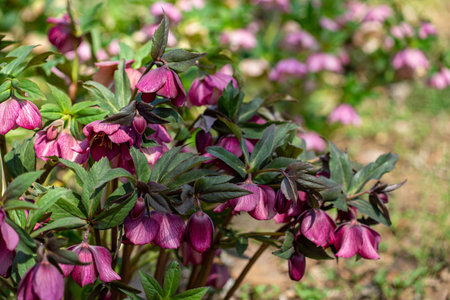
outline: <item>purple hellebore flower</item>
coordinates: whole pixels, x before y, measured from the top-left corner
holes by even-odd
[[[409,70],[413,71],[419,69],[429,69],[429,63],[423,52],[417,49],[407,48],[395,54],[394,59],[393,57],[392,64],[394,69],[398,70],[402,69]]]
[[[133,145],[133,139],[129,134],[129,128],[126,127],[119,124],[107,123],[102,123],[99,119],[86,125],[83,129],[83,133],[87,138],[82,144],[82,148],[86,149],[89,143],[89,151],[93,159],[97,161],[106,156],[110,161],[120,154],[123,156],[129,155],[128,149]]]
[[[288,261],[289,273],[290,279],[296,281],[300,281],[304,275],[305,272],[306,262],[305,256],[301,253],[297,251],[295,251],[290,257]]]
[[[27,100],[18,99],[14,98],[11,98],[1,103],[0,104],[0,118],[2,121],[0,124],[0,134],[4,135],[14,128],[20,127],[31,130],[35,129],[37,127],[42,128],[42,118],[39,110],[34,103]]]
[[[190,103],[195,106],[210,105],[215,105],[222,94],[223,91],[231,81],[236,89],[238,86],[236,80],[231,76],[227,74],[219,72],[217,72],[214,74],[208,75],[201,79],[197,77],[193,82],[188,92],[188,98]]]
[[[435,26],[431,23],[429,22],[422,22],[420,26],[419,32],[418,34],[421,39],[425,39],[429,36],[433,36],[437,35],[437,30]]]
[[[165,143],[169,143],[173,140],[172,139],[170,135],[167,131],[163,125],[157,124],[149,124],[148,127],[155,131],[149,135],[148,138],[154,140],[160,144]]]
[[[206,153],[206,149],[207,147],[212,145],[212,134],[209,132],[205,132],[204,130],[200,130],[195,136],[196,146],[198,153],[202,154]]]
[[[197,251],[187,242],[182,242],[182,243],[179,249],[179,253],[182,258],[183,258],[183,265],[188,266],[189,264],[198,265],[202,264],[205,254],[206,253],[201,253]]]
[[[309,33],[303,30],[298,30],[298,31],[287,33],[283,41],[282,47],[283,46],[285,47],[289,50],[297,51],[299,49],[297,48],[312,50],[317,49],[318,45],[318,44],[314,36],[313,36]]]
[[[188,221],[185,232],[185,240],[189,242],[192,247],[197,251],[201,253],[205,251],[210,248],[212,242],[214,237],[214,224],[210,217],[202,211],[200,210],[191,215]]]
[[[258,202],[256,206],[253,210],[248,213],[257,220],[267,220],[271,219],[276,215],[275,206],[276,199],[274,190],[267,186],[263,185],[259,185],[258,188],[264,192],[260,195],[263,197],[259,197]]]
[[[244,183],[239,186],[253,193],[244,196],[228,200],[227,203],[233,208],[233,212],[235,213],[243,211],[249,212],[255,210],[261,198],[266,197],[265,191],[255,184],[251,183]]]
[[[346,125],[360,126],[362,124],[362,120],[360,117],[351,105],[347,104],[342,104],[340,105],[334,109],[328,117],[328,122],[331,123],[335,123],[337,122]]]
[[[34,145],[36,156],[46,162],[50,156],[55,156],[81,164],[85,162],[88,158],[88,152],[81,149],[80,145],[80,141],[77,140],[71,135],[70,130],[62,130],[65,121],[57,120],[53,122],[43,130],[37,132],[35,138]]]
[[[153,94],[170,99],[174,105],[178,106],[182,106],[185,102],[186,96],[184,88],[177,74],[166,66],[162,66],[151,70],[141,78],[141,80],[137,83],[136,88],[143,93],[149,93]]]
[[[390,31],[393,36],[398,39],[403,39],[407,37],[412,37],[414,34],[414,30],[410,24],[405,22],[403,22],[398,25],[391,28]]]
[[[335,256],[346,258],[352,257],[356,254],[358,254],[362,257],[368,259],[379,259],[378,250],[378,245],[380,241],[380,235],[368,226],[357,222],[356,220],[352,220],[352,221],[342,224],[336,229],[334,245],[338,251]]]
[[[433,75],[429,80],[428,84],[432,87],[440,90],[444,89],[448,86],[450,86],[450,69],[446,68],[442,68],[439,72]]]
[[[211,269],[210,273],[205,284],[207,286],[212,286],[214,289],[219,290],[223,288],[229,279],[230,277],[230,273],[227,266],[226,265],[213,263]]]
[[[162,145],[158,146],[154,146],[145,148],[141,148],[141,152],[144,154],[147,159],[147,160],[150,165],[154,165],[165,152],[169,150],[168,149],[165,145]]]
[[[98,276],[102,282],[109,282],[117,280],[121,280],[121,278],[111,267],[112,260],[110,252],[106,248],[99,246],[92,246],[85,242],[80,243],[82,244],[72,246],[66,249],[77,254],[80,261],[84,263],[91,263],[87,265],[72,265],[60,264],[61,269],[63,270],[64,276],[72,275],[73,280],[82,287],[87,284],[94,283]]]
[[[142,135],[147,127],[147,122],[144,117],[143,117],[138,113],[137,113],[134,118],[132,124],[133,129],[134,129],[137,134]]]
[[[275,207],[278,213],[274,218],[276,223],[285,223],[290,222],[292,218],[296,218],[305,210],[307,198],[306,197],[306,193],[302,191],[298,191],[298,200],[299,201],[295,202],[291,200],[287,200],[284,196],[280,190],[277,196]]]
[[[156,17],[161,18],[163,17],[164,13],[165,12],[170,21],[174,23],[178,23],[182,19],[182,15],[180,11],[173,4],[160,1],[162,2],[156,2],[151,6],[150,13]]]
[[[342,64],[340,60],[337,56],[331,54],[323,53],[315,53],[308,57],[306,61],[306,65],[308,72],[312,73],[316,73],[322,71],[329,71],[339,73],[343,71]]]
[[[390,6],[383,4],[384,5],[380,5],[374,6],[369,8],[364,18],[363,17],[363,22],[375,22],[382,23],[393,14],[392,8]]]
[[[300,78],[307,74],[307,70],[306,65],[293,58],[289,58],[279,61],[269,74],[269,79],[272,81],[277,81],[281,82],[286,80],[288,78]]]
[[[167,249],[175,249],[179,247],[182,240],[182,237],[185,230],[185,224],[183,219],[177,215],[173,214],[156,212],[157,211],[152,211],[151,216],[159,225],[159,229],[155,238],[153,242],[162,248]]]
[[[322,139],[318,133],[314,132],[307,132],[305,133],[299,134],[299,137],[305,141],[307,151],[312,151],[323,152],[326,148],[327,147],[326,142]]]
[[[37,300],[41,299],[50,300],[59,300],[63,298],[64,288],[64,279],[58,268],[53,265],[45,258],[43,260],[30,268],[23,276],[19,284],[17,296],[17,300]]]
[[[15,230],[8,224],[6,222],[6,213],[0,208],[0,262],[1,260],[0,267],[0,276],[5,277],[9,276],[11,269],[12,264],[15,254],[15,249],[17,246],[19,241],[19,237]]]
[[[326,247],[333,244],[335,241],[335,236],[334,232],[336,225],[332,218],[324,211],[320,209],[309,209],[301,214],[299,218],[300,226],[300,230],[299,232],[309,240],[315,243],[319,247]]]
[[[347,211],[339,210],[338,208],[337,213],[336,221],[338,222],[342,222],[349,221],[355,219],[356,219],[357,214],[357,210],[355,207],[349,206]]]
[[[73,50],[79,45],[81,41],[81,37],[76,37],[73,32],[70,18],[68,14],[64,14],[61,18],[48,18],[47,21],[49,23],[57,25],[49,29],[48,34],[48,38],[52,45],[54,45],[61,53],[65,53]]]
[[[247,29],[240,29],[236,30],[222,33],[220,39],[221,44],[228,44],[232,51],[237,51],[241,49],[250,50],[256,47],[258,42],[253,32]]]
[[[157,234],[159,229],[159,225],[157,221],[149,216],[145,210],[145,200],[140,196],[137,200],[135,205],[132,210],[129,214],[124,221],[124,229],[126,238],[134,245],[144,245],[149,243],[153,241]]]

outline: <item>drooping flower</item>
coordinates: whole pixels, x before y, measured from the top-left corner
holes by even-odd
[[[7,277],[10,273],[12,264],[15,254],[15,250],[18,244],[19,240],[19,236],[10,225],[6,223],[6,213],[0,208],[0,262],[1,260],[0,267],[0,276]]]
[[[110,252],[106,248],[99,246],[94,246],[90,245],[86,242],[82,242],[81,244],[72,246],[67,249],[77,254],[80,262],[87,263],[91,263],[86,265],[70,265],[60,264],[60,266],[63,271],[65,276],[72,275],[73,280],[81,286],[88,284],[94,283],[98,276],[102,282],[110,282],[116,280],[120,280],[121,278],[111,267],[112,260]]]
[[[214,263],[211,268],[210,274],[208,276],[207,280],[205,284],[207,286],[211,286],[218,290],[222,289],[230,278],[230,274],[227,266],[222,264],[218,264]]]
[[[152,5],[150,9],[150,13],[156,17],[161,18],[163,17],[164,13],[166,14],[169,19],[171,23],[177,23],[181,20],[182,16],[181,12],[172,4],[167,2],[161,2],[163,1],[159,2],[156,2]]]
[[[347,104],[342,104],[340,105],[334,109],[328,117],[328,122],[333,123],[337,122],[346,125],[360,126],[362,124],[362,120],[360,117],[351,105]]]
[[[197,251],[187,242],[182,242],[182,243],[179,249],[179,254],[183,259],[183,264],[186,266],[190,265],[188,264],[198,265],[202,264],[203,260],[205,256],[205,252],[201,253]]]
[[[320,209],[308,209],[299,217],[300,227],[300,233],[309,240],[315,243],[319,247],[326,247],[334,243],[335,239],[334,231],[336,227],[336,225],[332,218],[324,211]]]
[[[308,72],[312,73],[316,73],[321,71],[342,72],[343,68],[342,69],[342,64],[340,60],[337,56],[331,54],[325,53],[315,53],[308,57],[306,61],[306,65]]]
[[[135,87],[143,93],[157,94],[156,95],[170,99],[174,105],[178,106],[182,106],[184,104],[186,97],[185,91],[181,82],[177,74],[166,66],[162,66],[151,70],[143,76]]]
[[[326,148],[327,147],[326,142],[322,139],[318,133],[314,132],[307,132],[299,134],[299,137],[305,141],[307,151],[312,151],[323,152]]]
[[[136,202],[132,210],[129,214],[124,221],[124,227],[125,235],[128,241],[135,245],[144,245],[149,243],[153,241],[159,229],[159,225],[157,221],[150,217],[145,210],[145,202],[143,198],[139,197]]]
[[[252,183],[245,183],[240,185],[240,187],[249,191],[252,193],[247,195],[229,200],[226,202],[233,208],[233,212],[235,213],[243,211],[249,212],[254,210],[258,204],[261,198],[266,197],[264,190],[257,185]]]
[[[14,128],[20,127],[32,130],[38,127],[41,128],[42,126],[42,118],[39,110],[34,103],[27,100],[11,98],[1,103],[0,104],[0,118],[2,121],[0,124],[0,134],[4,135]]]
[[[435,74],[429,79],[428,84],[432,87],[440,90],[444,89],[448,86],[450,86],[450,69],[444,67],[439,72]]]
[[[263,191],[259,198],[258,197],[258,202],[255,208],[249,212],[249,216],[250,215],[257,220],[267,220],[271,219],[276,215],[275,206],[276,199],[274,190],[268,186],[262,185],[258,185],[259,189]]]
[[[379,259],[378,250],[378,245],[380,241],[380,235],[368,226],[357,222],[356,220],[352,220],[352,221],[342,224],[336,229],[335,236],[335,241],[334,245],[338,251],[335,256],[346,258],[352,257],[357,254],[366,259]]]
[[[38,299],[58,300],[62,299],[64,291],[64,279],[58,268],[53,265],[44,257],[44,259],[33,266],[24,274],[19,284],[17,296],[17,300],[40,300]]]
[[[297,218],[307,207],[306,203],[307,203],[306,193],[302,191],[298,191],[298,200],[296,201],[291,200],[287,200],[284,196],[281,191],[277,196],[275,208],[278,213],[274,217],[275,223],[285,223],[290,222],[293,218]]]
[[[288,49],[289,50],[295,50],[302,49],[313,50],[318,48],[318,44],[316,38],[306,31],[302,30],[297,30],[292,32],[287,33],[284,39],[283,40],[282,46]]]
[[[214,224],[210,217],[202,211],[200,210],[191,215],[188,221],[185,232],[185,240],[197,251],[201,253],[205,251],[210,248],[212,242],[214,237]]]
[[[229,45],[230,49],[233,51],[237,51],[241,49],[247,50],[251,50],[257,46],[257,40],[253,32],[247,29],[237,29],[237,30],[225,32],[222,33],[220,39],[221,44],[225,45]]]
[[[395,70],[399,70],[403,69],[406,71],[413,71],[421,69],[429,69],[429,63],[423,52],[417,49],[407,48],[395,54],[394,59],[393,57],[392,64]]]
[[[301,280],[304,275],[305,271],[306,264],[306,260],[304,255],[298,251],[295,251],[290,257],[288,261],[289,273],[290,279],[296,281],[297,281]]]
[[[412,37],[414,34],[414,30],[410,24],[405,22],[403,22],[396,26],[393,26],[390,31],[392,35],[398,39],[403,39],[407,37]]]
[[[206,132],[203,130],[198,131],[195,138],[196,144],[195,142],[198,153],[202,154],[206,153],[206,149],[207,147],[212,145],[212,135],[210,132]]]
[[[300,78],[307,74],[307,70],[306,65],[293,58],[290,58],[279,61],[269,74],[269,79],[273,81],[277,81],[282,82],[289,78]]]
[[[46,22],[57,25],[49,29],[48,38],[52,45],[54,45],[60,52],[65,53],[73,50],[81,43],[81,38],[74,35],[72,27],[70,18],[68,14],[64,14],[61,18],[48,18]]]
[[[425,39],[429,36],[433,36],[437,35],[437,30],[435,26],[432,23],[428,22],[424,22],[422,23],[421,23],[419,31],[419,36],[421,39]]]
[[[363,17],[363,22],[377,22],[382,23],[393,14],[392,8],[390,6],[383,4],[384,5],[379,5],[371,7],[368,9],[366,14],[364,18]]]
[[[159,225],[159,229],[157,234],[153,242],[162,248],[167,249],[175,249],[179,247],[182,239],[183,234],[185,230],[185,224],[182,218],[177,215],[168,213],[163,213],[152,211],[151,216]]]
[[[208,105],[215,105],[222,94],[223,91],[231,81],[236,89],[238,86],[236,80],[231,76],[221,72],[217,72],[214,74],[208,75],[201,79],[197,77],[193,82],[189,90],[188,95],[189,102],[193,105],[197,106]]]

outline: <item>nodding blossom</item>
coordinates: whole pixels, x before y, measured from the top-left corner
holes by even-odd
[[[1,103],[0,104],[0,118],[3,122],[0,122],[0,134],[4,135],[10,131],[19,127],[31,130],[42,127],[42,118],[39,110],[34,103],[30,101],[21,99],[11,98]]]
[[[48,38],[52,45],[54,45],[60,52],[65,53],[73,50],[81,43],[81,38],[74,35],[72,26],[70,18],[68,14],[64,14],[61,18],[48,18],[46,23],[54,24],[56,25],[50,28],[48,34]]]
[[[188,98],[190,103],[195,106],[209,105],[213,105],[217,104],[218,100],[229,83],[231,82],[236,89],[238,86],[236,80],[231,76],[227,74],[219,72],[215,72],[217,73],[208,75],[203,78],[196,78],[193,82],[189,90],[188,94]]]
[[[331,123],[340,123],[344,125],[348,125],[359,126],[362,124],[362,120],[360,116],[359,116],[352,106],[348,104],[341,104],[334,109],[328,117],[328,122]]]
[[[281,82],[287,79],[292,78],[300,78],[307,74],[307,68],[304,64],[293,58],[290,58],[279,61],[269,74],[269,79],[273,81],[277,81]]]

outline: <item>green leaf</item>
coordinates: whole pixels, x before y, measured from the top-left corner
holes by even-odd
[[[317,247],[314,243],[307,239],[303,236],[299,236],[294,242],[296,245],[298,250],[307,257],[318,260],[329,260],[333,259],[333,258],[329,256],[325,250],[321,247]]]
[[[248,237],[239,237],[236,241],[235,247],[238,255],[241,256],[243,256],[244,252],[247,250],[248,246]]]
[[[50,89],[51,93],[47,95],[48,100],[58,104],[60,107],[62,112],[67,113],[69,113],[71,109],[72,105],[72,104],[71,100],[67,94],[54,86],[50,84],[48,84],[48,85]]]
[[[182,147],[178,146],[180,147],[175,147],[164,153],[160,158],[155,164],[151,173],[150,180],[152,181],[159,182],[161,178],[165,173],[169,166],[171,162],[173,162],[175,158],[179,153],[181,151]]]
[[[100,108],[104,110],[110,114],[118,113],[120,109],[116,101],[115,95],[107,88],[101,84],[94,81],[88,81],[84,83],[84,87],[92,93]]]
[[[264,101],[263,99],[259,98],[254,98],[253,100],[243,105],[242,106],[239,112],[239,120],[238,118],[239,123],[246,122],[250,120],[256,113],[257,111]]]
[[[345,194],[344,196],[342,193],[339,197],[332,201],[331,202],[335,208],[344,211],[348,211],[348,207]]]
[[[377,158],[377,160],[365,166],[356,173],[353,177],[351,181],[349,195],[360,192],[368,181],[372,179],[377,180],[381,178],[384,174],[393,170],[398,159],[398,155],[390,153],[386,153]]]
[[[148,300],[161,300],[163,297],[163,291],[158,282],[151,276],[140,271],[139,270],[139,274],[142,285],[146,296]]]
[[[122,202],[113,204],[109,206],[98,215],[94,218],[95,224],[95,228],[103,230],[115,227],[122,223],[129,213],[134,206],[137,200],[137,193],[133,193],[133,194]],[[110,198],[111,199],[117,198],[116,196],[123,192],[124,188],[115,190],[119,192],[114,192],[110,197],[107,202],[111,202]]]
[[[6,202],[6,203],[3,207],[4,211],[20,209],[21,211],[22,209],[29,210],[39,209],[40,208],[36,205],[30,202],[19,200],[10,200]]]
[[[291,255],[295,250],[293,244],[295,238],[293,233],[289,231],[287,231],[285,235],[283,243],[281,247],[277,250],[271,253],[283,259],[289,259]]]
[[[20,251],[26,254],[34,255],[36,252],[37,247],[34,241],[26,231],[17,224],[7,217],[6,220],[7,224],[11,226],[16,232],[19,236],[19,243],[16,249],[16,251]]]
[[[125,64],[126,64],[125,60],[122,60],[119,64],[118,68],[115,72],[114,74],[114,78],[115,84],[114,82],[115,92],[116,102],[120,108],[125,107],[128,103],[130,99],[131,95],[131,91],[130,82],[127,74],[125,71]]]
[[[178,287],[180,279],[180,268],[179,264],[175,261],[172,261],[166,270],[166,273],[164,279],[163,290],[165,299],[170,299],[171,296],[174,295]]]
[[[352,167],[347,153],[342,152],[331,142],[329,142],[330,154],[330,163],[329,161],[331,175],[331,179],[342,186],[343,191],[346,192],[349,190],[353,174]]]
[[[359,212],[365,214],[374,220],[387,226],[388,227],[390,227],[391,223],[383,214],[381,210],[376,206],[373,205],[367,201],[366,201],[362,199],[356,199],[348,202],[348,205],[352,206],[358,209]]]
[[[52,103],[47,103],[43,105],[40,110],[42,117],[52,121],[58,119],[62,118],[64,114],[62,109],[59,105]]]
[[[196,61],[200,59],[206,55],[206,53],[195,53],[191,52],[181,49],[174,49],[164,54],[162,58],[168,63],[169,68],[177,72],[184,72],[190,67],[194,65]]]
[[[37,230],[32,232],[31,235],[32,237],[36,237],[41,233],[50,230],[63,230],[79,228],[84,226],[88,223],[86,221],[75,217],[66,217],[68,218],[64,218],[56,220],[49,224]]]
[[[2,102],[6,100],[11,97],[11,91],[12,93],[11,86],[11,81],[9,80],[5,80],[0,86],[0,102]]]
[[[240,89],[234,87],[231,81],[224,90],[221,96],[218,101],[218,105],[219,111],[224,114],[232,120],[235,120],[238,112],[242,103],[244,97],[244,93],[239,90]]]
[[[19,83],[18,87],[22,92],[26,92],[27,94],[25,98],[28,100],[40,100],[44,98],[44,95],[38,85],[32,81],[31,81],[27,79],[21,79]]]
[[[95,101],[83,101],[81,102],[75,103],[72,107],[70,112],[75,115],[76,114],[80,111],[86,108],[94,106],[99,104]]]
[[[42,196],[38,199],[36,204],[40,210],[31,212],[28,218],[28,228],[33,228],[35,224],[39,221],[46,211],[52,207],[58,200],[66,194],[72,192],[69,190],[64,188],[56,187],[58,188],[53,188],[48,191]]]
[[[328,182],[323,179],[323,177],[316,177],[315,175],[311,175],[306,173],[301,173],[296,180],[297,184],[301,186],[304,189],[311,189],[319,191],[330,188],[330,186],[328,186]]]
[[[27,138],[21,143],[15,142],[12,149],[5,155],[4,160],[7,169],[9,174],[14,178],[23,173],[28,172],[34,171],[36,167],[36,156],[35,154],[33,138]]]
[[[133,49],[129,46],[128,45],[121,42],[119,42],[119,49],[120,47],[119,56],[120,60],[124,59],[127,60],[131,60],[133,57]]]
[[[237,157],[232,153],[228,151],[224,148],[219,146],[209,146],[211,147],[207,147],[206,151],[215,157],[221,160],[236,171],[243,179],[247,174],[244,163]]]
[[[81,186],[83,182],[84,182],[87,177],[88,173],[80,164],[67,160],[59,158],[59,162],[61,163],[75,172],[77,179],[77,180]]]
[[[283,194],[286,198],[286,199],[291,200],[297,201],[298,197],[297,186],[295,182],[290,178],[289,177],[285,177],[281,182],[281,184],[280,188]]]
[[[148,182],[149,181],[151,172],[150,169],[147,158],[145,156],[140,150],[134,147],[133,146],[130,150],[131,157],[132,157],[136,172],[136,173],[138,180],[140,180],[144,182]]]
[[[195,192],[197,193],[200,200],[211,203],[223,202],[227,200],[236,198],[251,194],[251,192],[238,186],[238,185],[230,183],[224,183],[213,185],[207,185],[202,182],[202,178],[196,182],[195,188]]]
[[[167,184],[174,178],[205,161],[209,159],[207,157],[199,156],[195,156],[192,154],[185,153],[181,153],[176,156],[174,160],[170,164],[170,165],[166,170],[165,174],[161,177],[160,182],[164,184]]]
[[[185,291],[171,298],[171,300],[201,300],[207,291],[209,289],[206,287],[199,287],[201,288],[196,288],[188,290]]]
[[[154,60],[160,59],[164,52],[167,45],[169,29],[169,20],[167,16],[164,11],[164,16],[161,22],[158,27],[154,33],[152,38],[152,42],[151,55]]]
[[[57,52],[50,51],[46,51],[35,56],[29,61],[25,68],[26,69],[31,68],[29,67],[37,66],[43,64],[47,62],[47,58],[51,55],[58,54]]]
[[[9,54],[5,57],[15,57],[17,58],[10,62],[2,69],[2,73],[6,74],[7,75],[12,75],[15,77],[20,73],[21,73],[24,68],[25,62],[25,60],[27,57],[36,46],[21,46],[8,53]]]
[[[250,167],[252,171],[257,170],[265,160],[272,156],[274,148],[275,129],[275,125],[272,124],[264,131],[262,136],[255,146],[251,154],[250,161]]]
[[[88,33],[92,28],[94,25],[98,20],[97,16],[98,12],[102,6],[103,4],[102,2],[98,2],[90,8],[84,9],[83,13],[81,14],[79,19],[81,31],[84,34]]]
[[[43,170],[39,170],[41,171],[37,171],[25,173],[18,176],[14,179],[14,181],[9,184],[2,198],[3,198],[6,203],[9,200],[17,200],[31,185],[34,182],[38,179],[43,172]]]
[[[208,175],[216,175],[217,173],[216,171],[203,169],[194,169],[179,175],[173,178],[173,180],[166,186],[170,189],[176,189],[187,183],[193,182]]]
[[[133,64],[133,68],[138,69],[151,60],[150,53],[152,45],[152,42],[150,41],[148,42],[139,48],[138,52],[137,50],[134,56],[135,61]]]

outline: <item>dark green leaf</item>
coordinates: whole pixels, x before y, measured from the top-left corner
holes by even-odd
[[[169,68],[177,72],[184,72],[190,67],[194,65],[196,61],[200,59],[206,55],[206,53],[195,53],[191,52],[181,49],[174,49],[164,54],[162,58],[168,63]]]
[[[20,73],[21,73],[24,68],[25,64],[25,60],[35,46],[21,46],[8,53],[7,57],[16,57],[16,59],[10,62],[2,69],[2,73],[9,75],[13,75],[15,77]]]
[[[20,209],[21,211],[22,209],[29,210],[39,209],[39,207],[33,203],[27,201],[17,200],[10,200],[6,202],[6,203],[3,207],[4,211]]]
[[[352,206],[358,209],[359,212],[365,214],[374,220],[387,226],[390,227],[391,224],[389,220],[383,215],[382,211],[379,210],[377,206],[373,206],[369,202],[362,199],[356,199],[348,202],[348,205]]]
[[[235,120],[240,107],[242,103],[244,97],[244,93],[243,93],[238,89],[234,87],[232,82],[230,82],[222,94],[218,101],[218,105],[219,111],[224,114],[232,120]]]
[[[244,104],[241,108],[239,112],[239,123],[246,122],[252,118],[256,113],[258,109],[262,104],[264,100],[260,98],[255,98],[249,102]]]
[[[237,157],[232,153],[228,151],[224,148],[219,146],[211,146],[206,148],[206,151],[215,157],[221,160],[237,172],[238,172],[241,177],[245,178],[246,174],[247,174],[244,163]]]
[[[353,174],[352,167],[347,153],[342,152],[331,142],[329,142],[330,154],[330,163],[329,161],[331,175],[331,179],[337,183],[341,184],[343,190],[346,192],[349,190]]]
[[[119,64],[118,69],[115,71],[114,75],[114,79],[115,83],[114,83],[116,102],[120,108],[125,107],[129,102],[131,95],[131,91],[130,82],[127,74],[125,71],[125,64],[126,64],[125,60],[122,60]]]
[[[288,177],[286,177],[282,180],[280,188],[283,194],[286,198],[286,199],[291,200],[297,201],[298,197],[297,187],[295,181]]]
[[[177,155],[178,155],[182,148],[183,147],[174,147],[168,151],[163,154],[160,158],[155,164],[151,173],[150,179],[155,182],[159,182],[162,177],[166,172],[169,166],[174,160]]]
[[[21,174],[35,170],[36,162],[36,157],[34,147],[33,138],[27,138],[21,144],[15,142],[12,149],[4,156],[4,161],[9,174],[14,178]]]
[[[237,253],[240,256],[242,256],[247,249],[248,247],[248,237],[239,237],[236,241],[236,245],[235,245]]]
[[[6,217],[6,222],[16,231],[19,236],[19,243],[16,249],[16,251],[20,251],[26,254],[34,255],[36,252],[36,248],[37,250],[36,244],[34,241],[26,231],[17,224],[10,219]]]
[[[188,290],[185,291],[171,298],[171,300],[201,300],[207,291],[209,289],[206,287],[199,287],[201,288],[196,288]]]
[[[17,200],[31,185],[34,182],[38,179],[43,172],[42,170],[38,171],[37,171],[25,173],[18,176],[14,179],[14,181],[9,184],[2,198],[3,198],[6,203],[9,200]]]
[[[56,52],[50,51],[46,51],[35,56],[30,60],[25,68],[26,69],[30,68],[31,67],[40,65],[46,63],[47,59],[50,55],[57,54]]]
[[[50,208],[62,197],[66,194],[70,193],[71,191],[67,189],[58,187],[49,190],[42,196],[38,199],[36,204],[41,209],[38,211],[34,211],[30,213],[28,224],[28,228],[34,228],[34,225],[39,221],[46,211]]]
[[[251,194],[251,192],[236,185],[231,183],[224,183],[220,184],[208,186],[204,186],[203,184],[196,184],[196,189],[195,191],[198,195],[200,200],[211,203],[223,202],[227,200],[236,198]],[[201,180],[200,179],[197,183]]]
[[[107,88],[101,84],[93,81],[88,81],[84,83],[84,87],[90,91],[94,97],[98,104],[100,108],[104,110],[110,114],[118,113],[120,109],[116,101],[115,95]]]
[[[169,20],[166,14],[164,12],[164,16],[161,22],[158,27],[154,33],[152,38],[152,42],[151,55],[154,60],[160,59],[164,52],[166,48],[168,39],[169,29]]]
[[[137,200],[137,194],[133,193],[130,197],[119,203],[115,203],[110,206],[99,214],[94,220],[96,222],[95,227],[99,229],[103,230],[115,227],[122,223],[129,213],[134,206]],[[117,193],[114,193],[110,196],[112,197],[116,196]]]
[[[297,247],[298,250],[307,257],[318,260],[329,260],[334,259],[328,255],[326,251],[322,247],[318,247],[312,242],[304,237],[305,236],[300,235],[296,240],[295,243]]]
[[[163,291],[161,287],[157,281],[151,276],[140,271],[139,270],[139,274],[144,291],[146,296],[148,300],[162,300],[163,298]]]
[[[140,150],[134,147],[130,149],[130,153],[132,157],[136,172],[137,178],[142,181],[147,182],[150,178],[150,173],[151,173],[147,158],[145,156]]]
[[[275,127],[273,124],[267,128],[264,132],[260,140],[258,141],[253,150],[250,159],[250,166],[252,171],[257,170],[261,165],[264,161],[271,157],[274,149]]]
[[[40,233],[50,230],[62,230],[79,228],[84,226],[87,224],[86,221],[75,217],[69,217],[65,218],[56,220],[49,224],[31,233],[32,238],[33,237],[37,237]]]
[[[291,254],[295,251],[293,244],[295,238],[293,233],[289,231],[287,231],[284,238],[283,244],[280,249],[277,250],[271,253],[274,254],[274,255],[286,260],[290,258]]]

